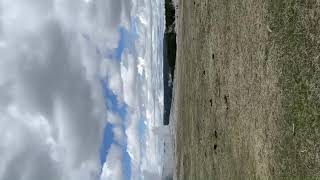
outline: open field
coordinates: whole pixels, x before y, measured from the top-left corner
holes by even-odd
[[[176,179],[290,179],[294,176],[298,179],[320,179],[320,0],[297,1],[293,0],[180,0],[178,4],[177,37],[176,88],[175,96],[177,113],[176,146]]]

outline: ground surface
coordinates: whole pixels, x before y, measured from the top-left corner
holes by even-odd
[[[177,28],[178,40],[175,95],[177,115],[176,142],[176,179],[291,179],[320,178],[320,0],[314,0],[302,1],[282,0],[180,0],[179,5]]]

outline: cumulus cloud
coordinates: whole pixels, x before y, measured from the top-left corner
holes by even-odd
[[[131,54],[127,51],[125,51],[122,57],[123,61],[123,63],[121,63],[121,77],[123,82],[124,102],[132,109],[136,108],[140,103],[140,99],[137,93],[139,89],[138,89],[140,86],[137,75],[137,67],[136,58]]]
[[[120,65],[118,62],[106,59],[106,60],[102,62],[102,64],[100,68],[100,72],[102,76],[107,78],[108,82],[108,85],[112,92],[117,95],[118,101],[123,103],[123,85],[124,83],[122,78],[121,77],[121,72]]]
[[[118,114],[115,113],[111,111],[110,111],[108,112],[107,113],[107,119],[111,124],[116,125],[120,125],[122,120],[121,119]]]
[[[44,120],[52,131],[50,134],[43,134],[40,130],[37,135],[40,136],[46,135],[45,141],[51,139],[61,147],[63,152],[59,153],[62,157],[55,162],[53,158],[50,159],[50,152],[45,150],[49,145],[36,143],[34,147],[39,150],[43,145],[45,149],[39,152],[41,156],[49,164],[60,166],[59,163],[63,164],[68,164],[68,168],[76,168],[89,161],[97,161],[97,156],[98,148],[101,142],[102,125],[104,117],[96,103],[92,97],[93,92],[88,82],[85,77],[85,69],[77,60],[81,58],[73,51],[75,47],[67,42],[62,32],[62,28],[57,21],[50,21],[46,24],[42,26],[36,34],[31,33],[21,38],[19,42],[25,43],[25,47],[20,47],[13,42],[0,53],[4,55],[2,60],[8,64],[1,66],[1,72],[6,72],[5,69],[10,68],[9,72],[12,77],[5,80],[5,84],[11,84],[11,86],[2,86],[2,91],[7,91],[10,99],[6,104],[15,108],[15,118],[10,122],[15,122],[30,116],[31,121],[23,121],[28,125],[38,115],[44,116]],[[41,162],[31,168],[27,164],[23,167],[35,172],[41,171]],[[22,150],[26,148],[26,154],[35,152],[31,148],[22,144],[18,149]],[[3,108],[2,115],[6,114],[10,114],[9,108]],[[26,162],[33,161],[31,156],[24,156]],[[23,130],[23,126],[17,129],[17,131]],[[12,151],[10,146],[5,150]],[[25,134],[29,140],[31,135]],[[17,173],[15,176],[22,175],[24,174]],[[15,161],[15,158],[7,162]],[[55,177],[59,177],[57,172]],[[3,73],[3,77],[7,77]],[[32,126],[30,130],[33,131]]]
[[[122,126],[116,126],[113,128],[113,132],[114,136],[116,142],[121,145],[125,145],[126,139],[125,141],[126,136],[124,130]]]
[[[163,36],[162,31],[164,21],[160,21],[163,14],[163,1],[152,1],[151,4],[147,1],[141,0],[134,0],[131,15],[134,16],[136,31],[138,37],[134,44],[136,52],[125,50],[121,58],[120,72],[123,85],[123,100],[128,106],[128,113],[126,117],[126,128],[125,132],[127,137],[127,150],[131,158],[132,179],[147,179],[150,177],[159,177],[162,168],[160,154],[161,154],[160,143],[157,136],[152,131],[153,127],[161,125],[163,118],[163,90],[162,67],[162,55],[161,44]],[[153,13],[149,13],[151,8],[153,8]]]
[[[112,144],[109,151],[109,154],[105,163],[103,167],[103,172],[101,176],[101,180],[122,180],[124,179],[123,164],[123,156],[121,148],[119,146]]]
[[[101,0],[84,1],[78,0],[65,1],[61,0],[31,0],[27,1],[9,0],[1,0],[0,5],[0,54],[1,58],[0,67],[0,125],[2,129],[0,133],[0,179],[25,180],[56,179],[97,179],[100,170],[99,152],[102,140],[103,129],[106,122],[107,115],[105,108],[99,80],[101,64],[104,60],[96,53],[95,49],[81,36],[84,32],[88,34],[100,49],[116,47],[118,39],[116,31],[118,25],[127,21],[130,8],[123,1]],[[116,128],[115,133],[119,143],[123,138],[123,132]]]

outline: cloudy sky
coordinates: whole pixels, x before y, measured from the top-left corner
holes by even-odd
[[[164,11],[163,0],[0,0],[0,150],[0,180],[79,180],[146,179],[159,177],[162,167],[162,161],[159,155],[159,140],[152,132],[152,128],[161,124],[163,115],[162,48],[162,42],[164,26]]]

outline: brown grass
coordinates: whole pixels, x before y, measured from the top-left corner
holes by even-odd
[[[265,0],[199,0],[191,1],[181,0],[179,4],[178,25],[178,41],[176,77],[177,125],[176,150],[176,179],[256,179],[311,178],[315,178],[320,175],[320,67],[319,55],[320,51],[320,1]]]

